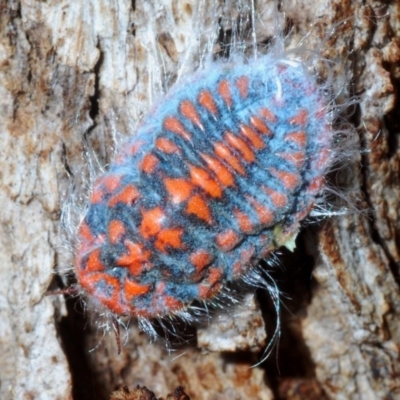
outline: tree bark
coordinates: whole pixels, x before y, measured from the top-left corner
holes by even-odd
[[[399,351],[400,341],[400,217],[398,202],[400,196],[399,93],[400,65],[400,5],[399,1],[346,0],[283,0],[276,11],[272,1],[166,0],[133,2],[122,0],[88,0],[64,1],[0,0],[0,133],[3,145],[0,150],[1,181],[0,280],[0,398],[5,399],[108,399],[110,392],[123,386],[145,385],[160,397],[181,385],[192,399],[400,399]],[[284,15],[281,29],[287,33],[286,45],[291,48],[304,37],[307,47],[321,55],[321,70],[329,59],[337,91],[348,92],[356,100],[345,117],[354,128],[354,148],[344,166],[331,177],[350,202],[356,203],[359,211],[325,219],[301,232],[294,255],[285,252],[282,260],[285,270],[275,275],[290,299],[286,299],[279,352],[262,365],[249,369],[259,358],[257,345],[244,346],[234,339],[230,354],[215,352],[203,355],[193,344],[169,355],[159,343],[150,343],[132,321],[121,355],[117,355],[113,335],[102,336],[96,326],[102,322],[94,315],[87,323],[79,301],[44,294],[64,281],[54,271],[71,269],[74,225],[60,215],[79,214],[79,206],[84,200],[90,175],[109,162],[119,142],[134,133],[136,124],[173,82],[195,70],[213,52],[217,57],[226,55],[222,44],[227,37],[234,39],[235,28],[249,42],[268,43],[276,30],[275,19]],[[249,331],[259,336],[258,324],[262,313],[269,328],[268,307],[262,305],[249,320]]]

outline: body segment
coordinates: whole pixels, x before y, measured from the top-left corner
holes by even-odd
[[[308,214],[323,183],[323,175],[330,160],[331,134],[326,101],[315,81],[298,62],[272,61],[268,55],[250,64],[223,66],[194,75],[190,80],[172,90],[143,121],[135,135],[123,145],[109,169],[94,185],[89,209],[80,227],[76,262],[75,266],[79,282],[83,289],[116,314],[151,317],[167,315],[189,306],[194,300],[207,300],[216,296],[226,282],[241,278],[249,268],[296,233],[300,222]]]

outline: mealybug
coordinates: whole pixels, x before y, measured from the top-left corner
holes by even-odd
[[[116,316],[133,316],[144,319],[185,313],[194,301],[208,301],[216,297],[227,283],[244,278],[251,268],[275,249],[294,239],[301,222],[309,213],[324,183],[324,174],[331,161],[332,135],[330,101],[304,63],[297,59],[266,55],[250,62],[222,63],[196,73],[172,89],[144,119],[133,136],[123,145],[106,172],[95,183],[91,194],[89,207],[79,228],[75,267],[79,285],[85,294]]]

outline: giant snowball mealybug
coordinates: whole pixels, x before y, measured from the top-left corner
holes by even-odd
[[[196,300],[206,301],[216,297],[226,283],[245,277],[252,267],[274,250],[291,240],[297,233],[300,223],[309,213],[324,183],[324,174],[331,160],[332,135],[329,102],[323,90],[301,61],[266,55],[248,63],[222,64],[197,73],[175,87],[143,120],[136,133],[124,144],[107,171],[94,184],[88,210],[79,228],[75,267],[79,285],[87,295],[114,314],[149,318],[173,315],[187,309]]]

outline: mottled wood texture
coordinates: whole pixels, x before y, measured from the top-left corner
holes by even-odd
[[[130,1],[118,0],[37,1],[0,0],[0,163],[1,167],[0,292],[0,398],[5,399],[78,399],[107,398],[111,391],[123,386],[145,385],[160,397],[181,384],[192,399],[322,399],[386,399],[400,397],[399,353],[400,335],[400,221],[398,201],[400,197],[399,101],[400,55],[400,5],[399,1],[346,0],[282,1],[281,10],[285,12],[289,47],[307,34],[307,46],[333,62],[331,69],[347,83],[343,88],[359,99],[346,117],[354,126],[361,153],[355,145],[351,162],[331,177],[362,211],[323,221],[300,234],[297,251],[282,258],[286,270],[277,277],[289,298],[284,301],[290,312],[284,311],[280,352],[261,367],[248,369],[261,356],[247,352],[224,356],[218,353],[203,354],[192,346],[168,355],[159,344],[150,344],[133,324],[121,355],[117,357],[113,335],[107,335],[95,351],[88,353],[102,338],[94,323],[85,324],[78,302],[43,296],[55,279],[54,268],[71,266],[70,240],[60,230],[60,209],[70,198],[71,181],[78,188],[74,192],[77,198],[91,169],[96,169],[93,155],[104,165],[109,160],[119,139],[134,132],[135,124],[173,81],[195,69],[202,55],[209,54],[220,14],[222,30],[228,34],[233,22],[243,21],[250,41],[254,32],[258,41],[266,43],[274,31],[273,1],[256,1],[253,21],[251,1],[185,0]],[[261,307],[269,328],[268,307]]]

